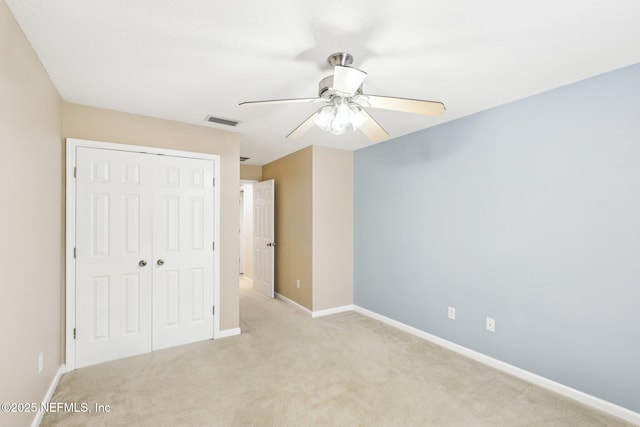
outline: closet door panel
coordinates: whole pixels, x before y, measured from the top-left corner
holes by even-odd
[[[158,349],[200,340],[213,338],[213,190],[213,162],[196,159],[161,157],[156,170],[158,184],[154,193],[154,263],[153,267],[154,307],[153,348]]]
[[[153,177],[150,156],[137,153],[127,153],[118,151],[78,147],[76,161],[76,366],[80,367],[151,351],[151,292],[152,268],[144,263],[150,264],[152,251],[151,220]]]

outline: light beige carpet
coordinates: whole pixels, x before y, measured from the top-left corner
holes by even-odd
[[[52,400],[56,402],[86,402],[92,409],[95,403],[111,406],[110,413],[49,413],[43,418],[42,426],[581,426],[622,426],[628,424],[533,385],[492,369],[388,326],[353,312],[315,319],[309,318],[283,302],[258,296],[245,281],[241,286],[241,336],[206,341],[80,369],[63,376]]]

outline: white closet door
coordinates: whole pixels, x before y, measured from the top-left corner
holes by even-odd
[[[154,191],[153,270],[153,348],[157,349],[213,338],[213,208],[213,162],[204,160],[160,156],[156,171],[157,184]]]
[[[151,221],[153,174],[149,161],[153,157],[141,154],[79,147],[77,151],[76,212],[76,366],[79,367],[151,351],[151,330],[152,226]]]
[[[76,368],[126,357],[162,348],[213,338],[214,265],[213,250],[214,233],[213,162],[208,160],[153,155],[112,150],[78,147],[76,162]]]

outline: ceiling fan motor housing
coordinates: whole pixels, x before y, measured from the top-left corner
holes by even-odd
[[[329,100],[336,95],[333,90],[333,74],[320,80],[319,85],[318,97]],[[362,84],[356,91],[353,96],[360,95],[363,93]]]

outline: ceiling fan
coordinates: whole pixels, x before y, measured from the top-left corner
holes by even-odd
[[[326,104],[316,111],[296,128],[285,137],[289,139],[297,138],[306,132],[315,125],[321,129],[337,135],[343,134],[351,130],[361,130],[372,142],[379,142],[388,138],[389,134],[365,111],[366,107],[430,115],[439,115],[445,112],[445,105],[440,102],[403,98],[371,95],[363,94],[362,84],[367,76],[365,72],[350,66],[353,62],[353,56],[347,53],[341,52],[328,56],[328,63],[334,67],[333,75],[323,78],[319,83],[319,92],[317,98],[302,98],[243,102],[238,105],[278,104],[287,103],[322,103]]]

